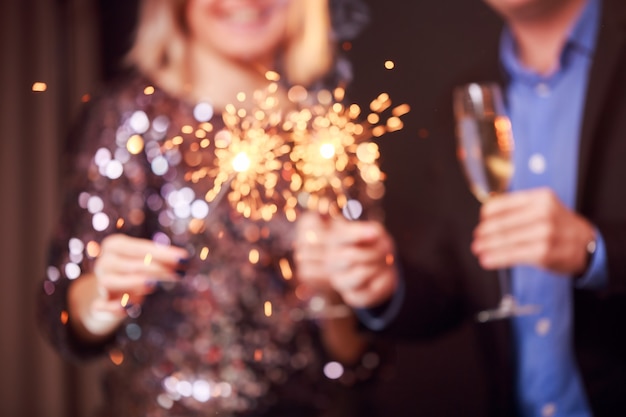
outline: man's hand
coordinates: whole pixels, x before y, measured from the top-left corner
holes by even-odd
[[[505,268],[517,265],[530,265],[546,269],[558,273],[576,275],[584,273],[587,266],[587,246],[594,238],[594,228],[587,220],[564,206],[551,189],[545,188],[534,189],[508,193],[491,198],[481,207],[481,219],[474,232],[474,239],[471,248],[482,266],[487,269]]]

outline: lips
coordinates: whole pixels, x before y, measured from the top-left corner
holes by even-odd
[[[287,1],[281,0],[267,2],[221,3],[221,6],[217,6],[214,10],[215,15],[219,17],[224,22],[239,25],[256,25],[264,23],[270,18],[275,9],[285,5]]]

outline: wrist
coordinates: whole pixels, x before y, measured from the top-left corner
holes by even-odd
[[[109,302],[105,300],[100,292],[94,274],[89,274],[79,278],[70,285],[68,295],[69,324],[77,336],[85,342],[98,342],[111,336],[116,330],[125,318],[127,314],[120,308],[116,309],[112,309]]]
[[[579,272],[575,275],[575,279],[579,279],[586,274],[592,264],[597,248],[597,238],[594,231],[591,235],[585,242],[584,251],[584,255],[582,267]]]

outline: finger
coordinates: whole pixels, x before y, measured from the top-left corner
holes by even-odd
[[[496,216],[506,212],[520,209],[528,206],[548,204],[556,198],[550,189],[545,187],[532,189],[516,191],[497,195],[488,199],[481,207],[481,218]]]
[[[498,250],[487,253],[479,257],[480,263],[484,268],[489,269],[507,268],[517,265],[527,265],[540,267],[544,267],[548,261],[549,251],[545,242],[531,242],[508,247],[507,250]]]
[[[297,268],[307,264],[322,264],[326,257],[327,251],[320,245],[300,245],[295,248],[293,255],[294,262]]]
[[[320,227],[327,221],[327,218],[323,217],[318,213],[313,211],[304,211],[299,215],[297,223],[297,227],[302,227],[306,228],[313,227],[313,228]]]
[[[158,261],[153,261],[149,258],[141,259],[137,258],[121,257],[115,254],[107,254],[97,259],[97,268],[101,271],[113,274],[133,274],[156,278],[173,275],[177,270],[181,272],[186,269],[186,265],[174,264],[165,264]]]
[[[573,234],[569,227],[555,227],[538,227],[533,230],[528,230],[525,235],[520,232],[517,240],[512,240],[500,246],[496,245],[489,250],[484,251],[480,256],[485,264],[494,267],[507,263],[509,267],[517,263],[536,266],[553,270],[559,272],[576,273],[584,264],[587,255],[585,249],[587,240],[581,240]]]
[[[518,200],[519,204],[512,204],[505,209],[501,210],[490,210],[487,206],[481,217],[481,221],[474,231],[475,236],[481,236],[504,231],[521,227],[527,227],[528,224],[540,222],[557,222],[568,216],[569,210],[565,208],[551,190],[547,189],[537,189],[524,192],[511,193],[512,200]],[[503,198],[507,199],[505,195]]]
[[[376,278],[369,281],[369,286],[366,293],[363,296],[365,302],[370,306],[379,305],[384,301],[390,299],[392,295],[395,291],[398,283],[397,272],[396,268],[389,268],[387,271],[379,273]]]
[[[482,266],[489,269],[514,266],[518,264],[537,265],[543,264],[545,260],[556,247],[558,249],[558,240],[557,231],[549,225],[540,223],[526,228],[520,228],[514,233],[510,233],[497,238],[485,239],[480,242],[476,242],[476,252]]]
[[[319,214],[310,212],[305,212],[300,215],[296,224],[296,239],[311,243],[315,243],[319,241],[321,236],[327,228],[329,223],[329,219],[323,219]]]
[[[118,255],[120,257],[135,258],[139,258],[143,260],[147,263],[154,262],[160,262],[164,264],[175,265],[182,259],[188,258],[189,254],[185,249],[173,246],[159,244],[147,239],[136,238],[120,234],[116,234],[108,237],[102,242],[102,252]]]
[[[169,279],[165,278],[157,279],[150,277],[131,275],[114,275],[112,274],[98,279],[98,286],[102,288],[103,293],[109,295],[111,298],[114,294],[127,293],[139,295],[146,295],[155,291],[159,281],[174,281],[173,277]]]
[[[126,317],[126,313],[125,309],[121,304],[119,299],[115,300],[106,300],[98,299],[93,302],[91,306],[91,310],[94,315],[103,319],[122,318]]]
[[[314,253],[318,253],[323,252],[326,248],[322,242],[314,232],[309,233],[300,235],[302,236],[297,236],[294,242],[294,251],[304,253],[302,254]]]
[[[92,312],[99,313],[111,314],[117,317],[122,318],[127,316],[130,309],[142,304],[145,297],[144,296],[134,295],[127,293],[122,293],[107,300],[95,300],[91,305]]]
[[[353,307],[371,307],[380,304],[391,297],[397,286],[397,275],[395,269],[388,269],[385,271],[376,271],[374,275],[367,281],[367,285],[356,288],[343,294],[345,302]]]
[[[94,271],[99,281],[105,280],[111,276],[119,276],[123,277],[128,276],[138,276],[144,279],[165,280],[174,280],[183,272],[184,268],[174,269],[169,266],[164,266],[160,264],[151,264],[147,265],[141,261],[121,258],[117,258],[111,255],[106,256],[97,260]]]
[[[386,235],[384,229],[379,223],[371,221],[348,222],[341,220],[332,224],[325,237],[329,245],[336,247],[345,246],[359,246],[370,245],[375,243]]]
[[[374,297],[374,294],[366,287],[359,290],[352,291],[341,295],[345,303],[350,306],[356,308],[364,308],[371,307],[379,303],[378,302],[384,300],[381,298],[380,300]]]
[[[330,278],[332,287],[341,294],[351,292],[358,291],[368,287],[369,281],[374,278],[378,269],[374,264],[359,264],[361,265],[354,266],[340,273],[333,273]]]
[[[530,206],[526,205],[518,208],[502,212],[488,216],[483,216],[474,231],[474,237],[478,239],[497,234],[506,233],[517,229],[526,227],[531,224],[549,218],[548,214],[539,210],[534,206]]]
[[[302,267],[297,270],[297,276],[298,282],[303,283],[312,288],[321,289],[325,289],[330,287],[329,276],[328,271],[319,263],[317,264],[310,264]]]
[[[557,231],[550,223],[542,222],[533,222],[535,223],[521,224],[507,230],[486,235],[480,235],[472,242],[471,249],[474,254],[479,255],[487,254],[494,251],[506,251],[513,247],[534,242],[542,241],[552,245],[557,238]]]

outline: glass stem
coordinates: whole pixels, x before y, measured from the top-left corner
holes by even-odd
[[[514,307],[515,301],[512,293],[510,269],[506,268],[501,268],[503,269],[498,269],[498,277],[502,296],[501,303],[501,308],[506,309],[510,309]]]

